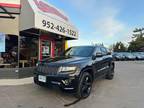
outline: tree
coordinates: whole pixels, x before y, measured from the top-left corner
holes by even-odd
[[[113,45],[113,51],[116,52],[123,52],[127,51],[127,49],[123,43],[121,42],[117,42],[117,43]]]
[[[137,28],[132,32],[134,33],[132,38],[134,39],[129,43],[128,51],[140,51],[141,48],[144,48],[144,32],[143,34],[144,28]]]
[[[135,33],[139,33],[137,34],[133,34],[133,37],[131,38],[142,38],[144,35],[143,30],[144,32],[144,28],[134,28],[136,29],[132,32]]]

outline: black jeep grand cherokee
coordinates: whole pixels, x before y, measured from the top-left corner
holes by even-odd
[[[95,79],[99,77],[105,76],[106,79],[113,79],[114,73],[114,62],[112,56],[108,50],[105,47],[101,46],[75,46],[77,47],[72,47],[67,50],[66,51],[63,56],[59,57],[51,58],[46,59],[38,63],[35,73],[34,80],[35,83],[42,86],[45,85],[57,85],[61,88],[65,90],[73,90],[76,92],[76,96],[80,98],[85,98],[89,96],[91,92],[92,84],[94,80]]]

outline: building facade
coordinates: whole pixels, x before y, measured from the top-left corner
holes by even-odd
[[[49,58],[50,57],[52,58],[60,55],[65,49],[65,47],[66,41],[71,40],[78,39],[78,31],[76,27],[70,22],[68,16],[67,16],[60,10],[59,9],[43,0],[11,0],[9,1],[5,0],[1,0],[0,3],[0,46],[0,70],[2,74],[0,77],[5,76],[5,74],[11,76],[22,77],[27,75],[30,73],[32,73],[33,69],[36,65],[37,61],[42,60],[45,58]]]

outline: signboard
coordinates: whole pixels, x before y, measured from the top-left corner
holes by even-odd
[[[0,0],[0,3],[7,4],[20,4],[20,0]]]
[[[66,23],[62,23],[61,21],[53,19],[53,18],[40,14],[36,14],[35,17],[36,15],[35,20],[36,18],[35,23],[36,28],[43,29],[41,30],[49,31],[53,33],[56,33],[57,34],[66,36],[76,38],[78,37],[78,33],[76,29],[73,28],[73,27]]]
[[[11,8],[20,8],[20,0],[0,0],[0,6]]]
[[[52,14],[57,16],[63,19],[63,20],[68,21],[68,17],[61,12],[60,10],[53,6],[49,4],[43,0],[33,0],[38,9],[42,12],[46,14]]]
[[[40,29],[54,33],[68,37],[70,37],[76,39],[78,38],[78,31],[74,26],[69,20],[68,18],[63,12],[52,5],[43,0],[28,0],[29,3],[31,7],[34,12],[34,20],[35,18],[34,26],[39,29]]]
[[[4,33],[0,33],[0,52],[5,52],[5,34]]]

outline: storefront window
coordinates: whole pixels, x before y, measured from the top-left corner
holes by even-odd
[[[5,35],[5,51],[1,52],[0,53],[0,68],[5,68],[5,67],[9,68],[13,68],[18,67],[18,36],[10,35]]]
[[[19,66],[22,67],[32,67],[36,65],[38,58],[38,37],[36,37],[30,36],[32,37],[28,36],[30,37],[22,36],[21,35],[20,44],[20,55]]]
[[[42,56],[43,60],[45,58],[47,58],[51,56],[51,42],[47,40],[42,40],[41,43],[42,52]]]
[[[64,44],[62,40],[58,41],[56,41],[55,46],[55,56],[60,56],[64,50]]]

